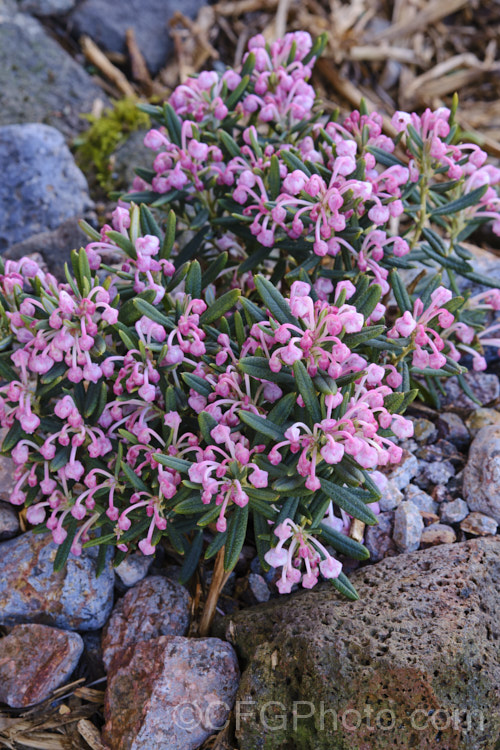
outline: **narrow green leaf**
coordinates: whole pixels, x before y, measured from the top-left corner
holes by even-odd
[[[77,531],[78,525],[77,519],[71,517],[71,519],[67,527],[66,526],[67,535],[62,544],[59,545],[54,559],[53,568],[54,572],[59,572],[64,566],[70,553],[72,544]]]
[[[484,185],[475,189],[455,200],[442,206],[440,206],[432,210],[430,214],[432,218],[439,216],[454,214],[459,212],[469,207],[477,204],[486,191],[488,186]]]
[[[187,473],[191,466],[191,462],[173,456],[169,456],[159,453],[154,453],[153,456],[154,460],[161,464],[166,466],[176,471]]]
[[[217,320],[234,307],[240,297],[241,293],[239,289],[234,289],[227,292],[217,299],[214,304],[209,307],[200,317],[200,325],[206,325],[214,322]]]
[[[280,441],[283,440],[283,430],[277,425],[273,423],[267,418],[252,413],[252,412],[240,410],[238,413],[240,420],[259,433],[274,440]]]
[[[179,580],[182,584],[186,583],[193,575],[198,565],[203,546],[203,531],[202,530],[194,532],[193,539],[189,550],[185,557],[180,573]]]
[[[280,324],[289,323],[295,325],[300,328],[299,322],[291,312],[289,305],[280,293],[266,278],[261,275],[256,275],[254,279],[255,285],[263,302]]]
[[[359,596],[355,588],[344,573],[342,571],[338,577],[338,578],[329,579],[330,583],[343,595],[351,601],[355,601],[359,600]]]
[[[335,549],[342,554],[352,559],[361,560],[367,560],[370,556],[369,550],[365,546],[345,535],[335,530],[326,524],[320,522],[319,527],[323,538]]]
[[[224,558],[224,571],[232,571],[238,561],[239,555],[243,546],[245,539],[248,521],[249,510],[248,504],[244,507],[235,507],[232,513],[228,524]]]
[[[185,287],[185,291],[193,298],[199,299],[201,297],[202,287],[202,282],[201,267],[198,261],[194,259],[190,264],[189,270],[186,276]]]
[[[377,521],[376,517],[371,509],[349,488],[336,485],[320,476],[321,488],[330,498],[333,502],[349,514],[368,525],[376,525]]]
[[[190,373],[181,373],[182,378],[188,387],[193,389],[198,393],[206,397],[208,397],[212,391],[212,387],[208,383],[208,382],[200,377]]]
[[[389,276],[391,286],[399,308],[401,312],[412,311],[413,307],[405,286],[401,278],[395,269],[392,269]]]
[[[321,421],[321,412],[318,400],[313,386],[313,382],[301,360],[299,360],[294,363],[293,367],[296,383],[303,400],[306,409],[314,423],[317,423]]]
[[[213,439],[211,435],[211,431],[217,426],[217,422],[207,411],[202,411],[198,416],[198,421],[201,432],[205,441],[209,444],[213,444]]]

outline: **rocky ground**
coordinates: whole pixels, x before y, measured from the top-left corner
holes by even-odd
[[[134,554],[114,570],[110,557],[96,579],[96,548],[70,560],[61,573],[51,571],[56,551],[49,534],[34,534],[7,500],[13,488],[11,460],[0,460],[0,703],[0,747],[129,749],[248,748],[408,748],[494,750],[499,743],[498,600],[500,553],[500,362],[492,359],[488,372],[466,376],[476,404],[450,379],[439,412],[415,403],[410,413],[415,423],[415,437],[405,442],[404,462],[390,473],[380,504],[379,525],[363,530],[372,561],[362,566],[343,561],[362,597],[358,603],[343,602],[328,585],[287,597],[277,595],[274,570],[262,571],[253,549],[246,546],[221,598],[212,638],[195,638],[200,603],[210,581],[210,570],[201,570],[189,590],[178,582],[178,560],[164,548],[152,559]],[[95,200],[70,150],[75,136],[85,125],[79,114],[104,107],[115,90],[86,65],[76,41],[83,34],[110,52],[110,60],[122,61],[130,26],[153,75],[164,65],[173,44],[164,27],[179,4],[162,0],[120,3],[104,0],[0,0],[0,251],[9,257],[38,253],[53,273],[59,273],[72,248],[84,242],[76,221],[80,218],[95,219]],[[497,256],[477,250],[476,270],[500,277]],[[189,0],[180,9],[192,18],[203,3]],[[345,712],[361,712],[361,725],[353,730]],[[131,156],[125,149],[121,161],[128,169]],[[366,714],[367,705],[374,714],[374,724]]]

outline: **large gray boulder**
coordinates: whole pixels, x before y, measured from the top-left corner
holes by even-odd
[[[86,127],[86,123],[79,114],[90,112],[96,99],[108,101],[101,88],[97,86],[85,70],[53,39],[46,32],[37,20],[24,13],[8,13],[10,6],[0,4],[0,125],[28,122],[41,122],[55,126],[69,137]]]
[[[70,17],[70,28],[76,36],[84,34],[89,36],[101,47],[112,52],[126,52],[126,30],[133,27],[137,43],[151,72],[156,73],[164,64],[173,47],[173,43],[169,33],[169,22],[175,12],[179,11],[184,15],[194,19],[201,7],[205,4],[205,0],[144,0],[127,0],[127,2],[116,2],[116,0],[82,0]]]
[[[235,647],[245,668],[237,697],[236,730],[239,750],[380,750],[418,748],[456,750],[498,750],[500,739],[500,667],[499,652],[500,620],[500,537],[492,537],[451,545],[443,545],[388,559],[355,572],[351,578],[361,598],[355,602],[344,601],[328,584],[225,617],[214,628],[215,634],[228,639]]]
[[[75,216],[83,216],[93,205],[89,197],[86,179],[75,163],[61,133],[54,128],[36,123],[0,127],[0,172],[2,176],[0,183],[0,253],[12,245],[40,232],[56,229],[65,219]]]

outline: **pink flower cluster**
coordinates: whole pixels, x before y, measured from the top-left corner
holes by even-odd
[[[378,430],[390,428],[399,438],[410,437],[413,433],[412,422],[399,415],[391,414],[384,405],[384,398],[393,392],[390,386],[381,384],[387,372],[383,366],[370,364],[355,385],[353,396],[349,399],[345,412],[337,418],[332,416],[333,410],[343,402],[343,396],[340,392],[325,396],[326,418],[310,427],[302,422],[297,422],[285,431],[285,440],[274,445],[267,458],[275,466],[283,460],[280,451],[287,446],[293,454],[300,453],[297,468],[298,473],[306,478],[305,485],[310,490],[320,490],[321,482],[316,473],[318,465],[324,460],[326,464],[333,465],[341,462],[345,454],[351,455],[362,468],[372,469],[401,461],[402,450],[391,439],[378,434]],[[393,383],[397,375],[400,383],[400,376],[396,373],[391,373]]]
[[[153,290],[157,293],[153,303],[159,303],[165,294],[165,288],[162,282],[162,278],[174,276],[175,268],[172,262],[163,258],[157,259],[160,249],[159,239],[152,235],[137,236],[137,231],[131,227],[131,216],[129,207],[118,206],[112,213],[112,226],[104,225],[101,230],[101,240],[89,243],[85,248],[91,270],[98,270],[103,262],[102,255],[111,255],[111,261],[115,264],[117,259],[121,260],[120,275],[114,279],[116,289],[120,291],[132,282],[133,290],[137,295],[146,290]],[[115,231],[122,235],[125,241],[131,242],[134,249],[135,257],[126,254],[117,243],[108,237],[109,231]]]
[[[445,348],[445,341],[432,326],[438,323],[441,328],[448,329],[454,322],[454,315],[442,306],[452,299],[452,292],[443,287],[438,287],[431,295],[431,303],[425,311],[421,300],[417,299],[414,304],[413,313],[406,311],[396,322],[394,326],[387,334],[389,338],[411,337],[414,347],[412,363],[414,367],[421,369],[429,368],[440,369],[446,364],[446,356],[442,353]],[[453,355],[453,349],[449,355]]]
[[[277,583],[277,588],[281,594],[290,593],[293,585],[301,582],[303,587],[311,589],[316,585],[320,574],[327,579],[337,578],[342,570],[342,564],[330,554],[323,544],[303,527],[299,525],[289,518],[287,518],[273,530],[279,540],[278,544],[270,549],[265,555],[266,562],[274,568],[281,568],[281,575]]]

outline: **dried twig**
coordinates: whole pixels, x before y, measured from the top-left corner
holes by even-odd
[[[130,97],[136,97],[135,90],[129,82],[124,74],[114,65],[110,61],[94,42],[87,36],[80,37],[80,44],[85,57],[101,71],[116,87],[123,95]]]

